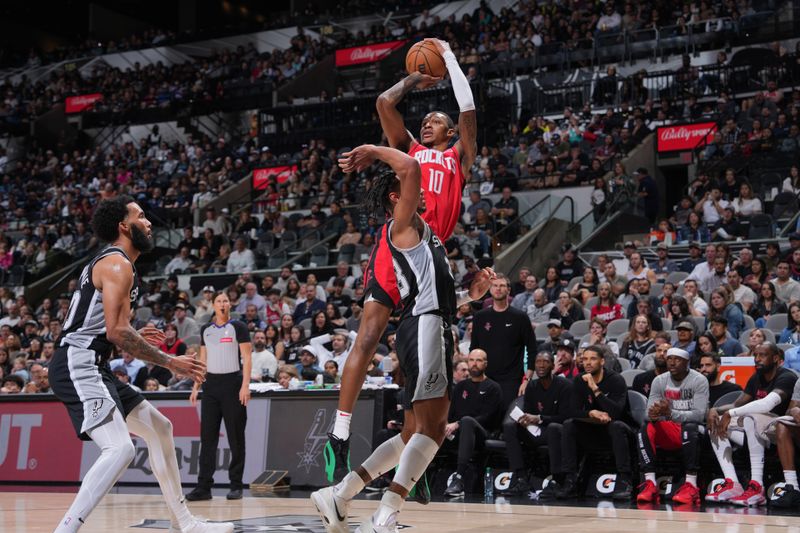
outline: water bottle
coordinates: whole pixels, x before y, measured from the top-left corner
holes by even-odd
[[[492,473],[491,468],[487,467],[485,472],[484,481],[484,498],[486,502],[492,502],[494,495],[494,486]]]

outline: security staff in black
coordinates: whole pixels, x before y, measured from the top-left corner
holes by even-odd
[[[221,421],[224,420],[228,440],[231,451],[231,462],[229,468],[230,489],[227,500],[242,499],[242,481],[245,459],[245,430],[247,418],[246,406],[250,398],[249,382],[252,346],[247,326],[243,322],[230,319],[230,302],[225,292],[219,291],[213,296],[214,318],[201,329],[200,360],[206,363],[208,369],[201,404],[201,437],[200,468],[197,487],[185,497],[188,501],[210,500],[215,468]],[[190,398],[192,405],[196,405],[199,388],[197,384],[193,388]]]

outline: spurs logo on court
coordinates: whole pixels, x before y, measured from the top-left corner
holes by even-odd
[[[441,375],[437,374],[430,374],[427,379],[425,385],[425,389],[428,393],[429,392],[433,389],[435,385],[438,381]]]
[[[301,458],[297,468],[304,468],[308,474],[312,467],[319,467],[318,459],[328,439],[327,433],[326,414],[326,409],[318,409],[315,415],[306,437],[303,450],[296,454]]]

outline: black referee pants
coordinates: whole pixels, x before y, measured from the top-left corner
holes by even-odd
[[[203,389],[201,405],[201,438],[200,467],[197,486],[202,490],[210,490],[214,482],[214,474],[217,464],[217,455],[221,422],[224,420],[227,436],[231,452],[231,460],[229,468],[231,490],[244,488],[242,482],[245,459],[245,430],[247,419],[247,409],[239,401],[239,392],[242,382],[242,373],[235,372],[227,374],[207,374]]]

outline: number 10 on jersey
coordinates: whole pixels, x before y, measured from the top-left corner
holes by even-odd
[[[444,177],[444,173],[445,172],[431,168],[429,170],[429,184],[428,191],[432,193],[441,194],[443,183]]]

